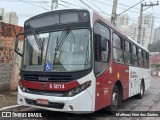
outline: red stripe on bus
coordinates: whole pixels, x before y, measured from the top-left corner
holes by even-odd
[[[23,86],[27,88],[40,90],[44,90],[57,91],[67,91],[76,87],[80,85],[76,80],[70,82],[64,83],[47,82],[40,82],[30,81],[22,80],[20,81],[22,85]]]

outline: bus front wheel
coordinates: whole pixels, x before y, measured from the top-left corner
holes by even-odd
[[[120,95],[120,93],[116,84],[113,89],[112,96],[112,102],[110,106],[109,105],[109,110],[111,113],[117,110],[119,105]]]

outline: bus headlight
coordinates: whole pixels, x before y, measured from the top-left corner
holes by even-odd
[[[91,85],[91,81],[89,81],[85,83],[69,91],[68,90],[67,96],[70,97],[75,95],[85,90]]]
[[[22,82],[19,82],[19,86],[22,91],[25,92],[26,90],[26,88],[20,83]]]

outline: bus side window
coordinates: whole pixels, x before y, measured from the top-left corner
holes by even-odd
[[[109,47],[110,39],[110,32],[108,28],[103,25],[99,23],[95,23],[94,28],[94,51],[95,55],[94,53],[95,59],[95,74],[97,75],[103,72],[107,66],[107,64],[109,60],[109,53],[110,45]]]
[[[147,62],[146,53],[147,52],[143,51],[143,59],[144,63],[143,61],[144,68],[147,68]]]
[[[113,53],[114,61],[118,63],[124,63],[124,59],[122,58],[124,58],[123,49],[123,38],[118,35],[114,33],[113,34]]]
[[[131,44],[126,40],[125,39],[125,44],[124,57],[125,64],[130,65],[131,63]]]
[[[148,70],[149,68],[149,53],[146,53],[146,57],[147,63],[146,61],[147,65]]]
[[[132,65],[134,66],[138,66],[138,60],[137,51],[137,47],[134,45],[132,45]]]
[[[143,56],[143,52],[139,47],[138,52],[138,58],[139,66],[142,67],[143,67],[144,64],[143,61],[144,63],[143,59],[144,61]]]

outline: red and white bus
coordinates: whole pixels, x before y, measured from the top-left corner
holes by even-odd
[[[151,83],[149,64],[149,51],[127,36],[97,13],[81,9],[69,9],[65,10],[60,10],[48,12],[35,16],[26,21],[24,25],[24,33],[18,34],[16,37],[15,52],[22,56],[22,63],[20,71],[20,79],[18,87],[18,104],[22,105],[35,107],[48,110],[55,111],[70,112],[75,113],[79,112],[83,113],[88,112],[92,112],[108,107],[111,111],[115,111],[120,105],[123,100],[136,95],[140,98],[144,95],[144,91],[150,87]],[[24,37],[23,53],[18,52],[18,39],[20,35]]]

